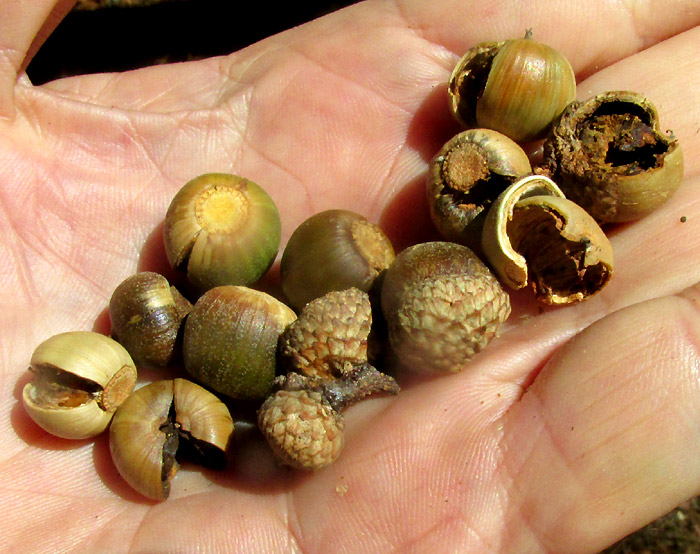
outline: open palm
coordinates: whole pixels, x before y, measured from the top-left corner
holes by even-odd
[[[0,1],[0,236],[2,389],[4,401],[0,471],[1,536],[8,550],[39,552],[595,552],[700,491],[700,315],[700,204],[697,149],[700,145],[700,72],[696,59],[700,37],[700,11],[694,0],[494,2],[490,0],[367,1],[225,57],[118,74],[75,77],[34,88],[21,74],[31,42],[56,2],[4,0]],[[458,130],[446,110],[446,82],[458,56],[477,41],[521,36],[526,28],[567,55],[577,72],[581,99],[605,90],[630,89],[646,93],[659,109],[663,125],[673,129],[686,153],[686,181],[671,201],[646,219],[614,230],[616,274],[604,292],[579,305],[540,312],[526,291],[513,295],[514,313],[500,336],[459,374],[427,380],[404,376],[400,397],[372,399],[347,410],[346,450],[334,465],[312,476],[278,468],[260,438],[242,428],[230,469],[221,473],[182,468],[168,501],[154,505],[130,490],[112,466],[105,437],[76,443],[52,438],[29,421],[18,401],[32,349],[57,331],[104,328],[104,309],[115,285],[140,268],[169,272],[159,237],[164,213],[175,191],[193,176],[210,171],[236,172],[261,184],[279,204],[283,222],[283,243],[300,221],[325,208],[346,208],[363,214],[386,230],[398,249],[431,236],[423,185],[428,159]]]

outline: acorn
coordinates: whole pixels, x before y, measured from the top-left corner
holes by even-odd
[[[497,335],[499,329],[510,313],[510,299],[494,275],[469,248],[454,243],[440,242],[427,242],[410,247],[400,253],[385,275],[381,293],[382,309],[388,325],[389,341],[398,360],[405,369],[426,373],[445,373],[461,371],[473,356],[487,346]]]
[[[179,469],[178,457],[184,457],[200,465],[214,469],[222,469],[226,464],[225,454],[234,430],[234,425],[227,406],[213,394],[200,386],[186,379],[156,381],[137,390],[118,408],[110,427],[110,451],[116,467],[122,477],[136,490],[147,497],[156,500],[165,500],[170,494],[171,481]]]
[[[560,52],[545,44],[533,41],[529,30],[524,38],[497,42],[484,42],[473,47],[463,56],[454,69],[449,82],[448,91],[450,109],[456,119],[466,127],[482,127],[497,130],[517,142],[528,142],[545,137],[553,122],[570,102],[575,99],[576,87],[575,75],[570,63]]]
[[[185,323],[183,342],[183,355],[185,368],[193,378],[215,391],[236,399],[253,400],[262,399],[270,392],[276,372],[276,359],[279,336],[288,324],[297,318],[293,310],[267,293],[241,286],[227,285],[210,289],[197,300]]]
[[[126,348],[136,363],[143,366],[161,368],[166,366],[179,357],[180,352],[178,339],[183,320],[192,308],[191,303],[174,287],[170,285],[164,276],[153,272],[140,272],[125,279],[114,291],[109,303],[109,311],[113,337]]]
[[[377,278],[386,270],[396,255],[391,243],[380,227],[370,222],[362,215],[346,210],[335,209],[318,213],[305,220],[293,233],[286,246],[281,259],[280,270],[283,291],[291,306],[298,310],[312,300],[329,292],[356,288],[367,293]]]
[[[191,180],[183,186],[173,199],[166,214],[164,232],[166,254],[172,267],[185,270],[190,284],[200,293],[220,285],[250,285],[262,277],[274,260],[278,251],[281,237],[281,224],[278,210],[272,199],[259,185],[245,178],[225,173],[208,173]]]

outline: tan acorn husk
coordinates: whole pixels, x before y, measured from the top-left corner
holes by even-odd
[[[594,219],[582,208],[566,198],[551,196],[532,196],[520,199],[514,208],[512,218],[508,224],[508,238],[514,250],[520,253],[527,262],[528,279],[538,300],[547,304],[565,304],[582,301],[597,293],[610,281],[613,271],[613,250],[608,238]]]
[[[508,232],[508,226],[513,218],[513,210],[519,201],[530,196],[553,196],[564,197],[563,193],[551,179],[540,175],[531,175],[517,181],[503,191],[490,208],[485,220],[482,236],[482,246],[485,257],[490,267],[504,284],[511,288],[516,290],[526,286],[528,282],[528,273],[527,262],[524,257],[513,248]]]
[[[114,412],[133,390],[137,376],[135,364],[125,349],[113,339],[95,332],[75,331],[55,335],[44,341],[35,349],[30,362],[30,369],[35,378],[24,387],[22,398],[26,411],[39,426],[53,435],[70,439],[83,439],[95,436],[107,428]]]

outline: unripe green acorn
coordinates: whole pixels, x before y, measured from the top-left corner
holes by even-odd
[[[186,320],[183,341],[183,356],[186,370],[197,380],[212,389],[233,398],[251,400],[260,399],[268,395],[271,390],[276,371],[276,356],[279,337],[286,326],[297,318],[294,311],[267,293],[240,286],[227,285],[213,288],[199,298]]]
[[[164,238],[167,257],[172,267],[186,270],[189,282],[200,292],[222,285],[248,285],[258,280],[269,268],[278,253],[281,234],[281,224],[277,207],[267,193],[257,184],[238,176],[220,173],[209,173],[197,177],[183,186],[172,201],[165,218]]]

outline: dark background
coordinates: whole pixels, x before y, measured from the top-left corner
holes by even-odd
[[[245,3],[235,0],[81,0],[67,16],[48,39],[27,68],[27,73],[34,84],[40,84],[64,76],[90,73],[120,71],[161,63],[183,61],[231,53],[266,37],[357,2],[314,0]]]

